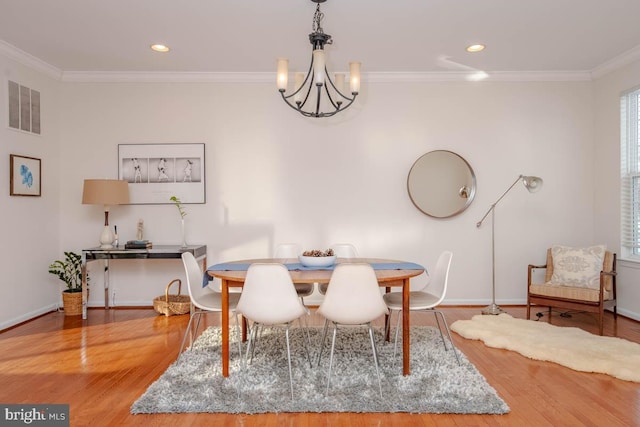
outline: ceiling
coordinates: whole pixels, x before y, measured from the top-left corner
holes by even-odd
[[[363,73],[405,72],[421,73],[463,71],[468,67],[489,72],[590,72],[610,62],[640,51],[640,0],[328,0],[320,6],[325,15],[322,25],[325,32],[333,36],[334,44],[327,47],[329,70],[346,71],[350,60],[361,61]],[[316,4],[308,0],[0,0],[0,40],[48,64],[61,72],[146,72],[239,73],[275,72],[277,57],[289,57],[291,70],[306,70],[311,56],[308,37]],[[486,43],[485,52],[468,54],[464,48],[471,43]],[[167,54],[155,53],[148,47],[154,43],[164,43],[173,49]]]

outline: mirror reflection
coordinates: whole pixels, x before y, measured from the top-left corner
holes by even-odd
[[[423,155],[415,162],[410,170],[407,181],[407,187],[409,195],[414,205],[425,214],[432,217],[441,218],[451,217],[461,213],[471,204],[475,195],[476,185],[475,175],[471,167],[464,158],[453,152],[444,150],[435,150]]]

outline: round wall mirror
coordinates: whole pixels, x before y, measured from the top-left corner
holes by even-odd
[[[471,167],[464,158],[453,152],[444,150],[437,150],[426,153],[417,160],[410,169],[407,181],[407,187],[409,195],[414,205],[425,214],[432,217],[441,218],[451,217],[461,213],[470,205],[474,198],[476,189],[476,181],[474,173]]]

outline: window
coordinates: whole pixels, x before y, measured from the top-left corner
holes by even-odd
[[[622,95],[621,100],[621,214],[621,236],[622,254],[629,258],[636,258],[640,261],[640,117],[639,113],[640,95],[640,87]]]

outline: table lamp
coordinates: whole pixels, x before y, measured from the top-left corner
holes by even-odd
[[[113,248],[114,235],[111,231],[108,222],[109,206],[129,203],[129,193],[128,182],[124,180],[104,179],[84,179],[82,204],[88,204],[103,205],[105,214],[104,227],[100,237],[100,248],[105,249],[109,249]]]

